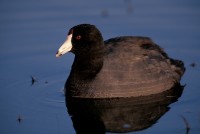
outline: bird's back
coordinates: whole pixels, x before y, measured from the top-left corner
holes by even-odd
[[[89,82],[89,87],[87,91],[89,96],[92,96],[96,98],[121,97],[127,97],[142,96],[159,93],[169,89],[173,87],[177,83],[179,83],[179,81],[184,72],[184,67],[183,62],[169,58],[165,52],[157,45],[150,39],[145,37],[127,37],[123,37],[113,38],[106,41],[105,42],[106,49],[103,66],[99,73],[97,75],[95,79],[90,83]]]

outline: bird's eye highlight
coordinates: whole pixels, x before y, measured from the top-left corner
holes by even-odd
[[[81,38],[81,36],[79,35],[75,37],[77,38],[75,39],[80,40]]]

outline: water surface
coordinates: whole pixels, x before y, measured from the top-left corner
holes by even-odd
[[[0,2],[0,62],[0,87],[1,91],[0,98],[0,116],[1,120],[0,133],[5,134],[18,133],[23,134],[27,133],[32,134],[62,134],[66,133],[73,134],[75,133],[72,122],[65,106],[65,98],[62,91],[66,79],[69,73],[74,55],[68,54],[58,59],[55,58],[55,54],[58,48],[65,39],[69,28],[80,23],[89,23],[94,24],[99,28],[103,35],[104,39],[122,35],[140,35],[150,37],[166,51],[171,57],[183,60],[187,70],[181,81],[182,84],[187,84],[181,97],[178,101],[170,105],[170,110],[157,121],[157,123],[144,130],[129,133],[151,134],[156,133],[170,134],[175,133],[186,134],[186,127],[182,117],[186,119],[190,127],[189,134],[195,134],[200,132],[200,89],[200,85],[199,81],[200,77],[200,44],[200,4],[199,0],[170,0],[166,1],[158,0],[123,0],[97,1],[87,0],[83,1],[79,0],[70,1],[62,0],[4,0]],[[38,80],[32,86],[31,82],[31,76]],[[194,66],[191,66],[192,62]]]

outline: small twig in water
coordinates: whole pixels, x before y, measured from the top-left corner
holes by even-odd
[[[184,116],[181,115],[180,117],[182,118],[185,124],[186,130],[186,134],[189,134],[190,129],[191,129],[187,120]]]
[[[31,79],[31,86],[35,84],[36,81],[37,83],[37,79],[35,77],[31,76],[30,75]]]
[[[196,67],[196,63],[194,62],[193,62],[189,65],[192,67]]]
[[[21,123],[23,119],[20,115],[19,115],[17,119],[18,122]]]

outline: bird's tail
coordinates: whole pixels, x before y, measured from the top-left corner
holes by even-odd
[[[184,65],[183,61],[180,60],[170,59],[171,64],[175,66],[175,70],[180,76],[181,77],[184,73],[186,69]]]

